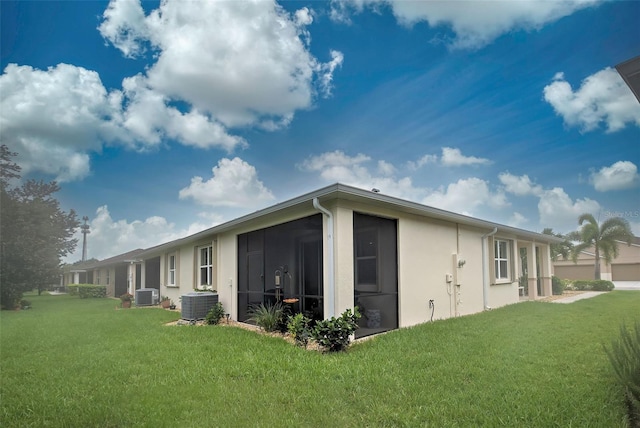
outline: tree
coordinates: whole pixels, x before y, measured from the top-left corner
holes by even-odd
[[[559,233],[554,233],[552,228],[545,228],[541,233],[563,239],[565,240],[561,243],[555,244],[551,244],[550,247],[551,257],[552,261],[557,261],[559,256],[562,256],[562,260],[567,260],[572,253],[573,248],[573,244],[563,235]]]
[[[65,212],[60,209],[59,202],[52,196],[60,189],[56,182],[46,183],[42,181],[28,180],[18,187],[10,187],[9,182],[14,179],[19,179],[20,168],[10,159],[17,154],[10,152],[6,145],[1,145],[0,151],[0,277],[2,281],[0,291],[0,306],[11,310],[19,301],[24,292],[37,288],[40,292],[53,283],[57,283],[59,277],[60,259],[75,249],[78,240],[72,238],[74,231],[78,226],[79,222],[74,211]]]
[[[634,237],[629,224],[625,219],[617,217],[609,218],[600,225],[592,214],[586,213],[580,216],[578,220],[581,229],[570,234],[570,239],[579,242],[574,248],[572,252],[572,260],[576,264],[579,253],[589,248],[593,248],[595,255],[595,279],[601,280],[600,265],[600,258],[603,257],[608,264],[618,256],[618,241],[623,241],[630,245],[631,242]]]

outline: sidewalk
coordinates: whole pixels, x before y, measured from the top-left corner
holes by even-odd
[[[572,303],[576,301],[594,297],[606,293],[606,292],[587,291],[587,292],[582,293],[567,297],[559,299],[553,300],[552,303],[561,303],[565,304]]]

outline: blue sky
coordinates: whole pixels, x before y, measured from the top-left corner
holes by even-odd
[[[175,239],[337,181],[504,224],[539,231],[548,226],[559,232],[574,230],[580,213],[591,212],[602,220],[614,215],[625,217],[640,236],[640,104],[612,67],[640,54],[640,2],[632,1],[358,1],[150,2],[118,1],[1,2],[0,138],[14,152],[26,178],[59,180],[62,207],[90,217],[89,257],[103,258]],[[80,259],[80,247],[68,260]]]

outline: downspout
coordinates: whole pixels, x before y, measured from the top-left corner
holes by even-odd
[[[490,283],[489,272],[489,265],[488,248],[487,238],[497,233],[498,229],[496,226],[492,231],[486,234],[481,237],[482,245],[482,260],[483,282],[483,306],[484,310],[488,310],[492,309],[488,305],[489,281]]]
[[[334,259],[334,242],[333,237],[334,233],[333,218],[333,214],[324,207],[320,205],[318,198],[317,197],[313,199],[313,206],[328,217],[327,230],[328,261],[327,269],[328,273],[328,279],[327,283],[328,287],[326,294],[327,301],[329,302],[328,309],[328,316],[324,318],[330,318],[335,316],[335,292],[334,269],[335,262]]]

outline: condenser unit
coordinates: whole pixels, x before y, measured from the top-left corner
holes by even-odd
[[[193,321],[198,320],[205,319],[207,314],[216,303],[218,303],[218,294],[210,292],[192,292],[181,296],[181,315],[182,319]]]
[[[159,290],[154,288],[142,288],[135,291],[135,302],[136,306],[148,306],[157,305],[159,301]]]

